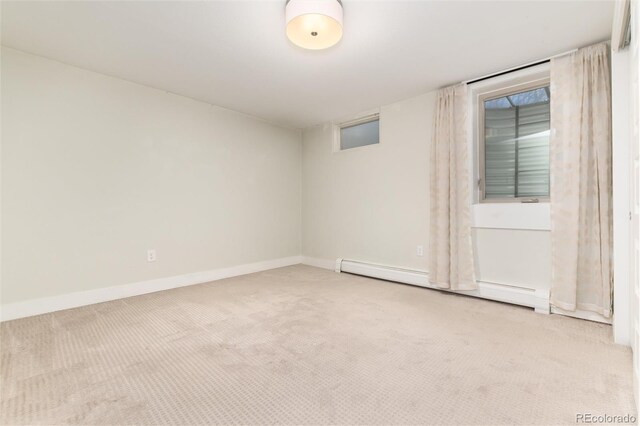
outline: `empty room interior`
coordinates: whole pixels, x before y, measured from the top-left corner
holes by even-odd
[[[640,0],[411,0],[81,1],[0,1],[0,149],[0,425],[513,425],[638,424],[640,369]]]

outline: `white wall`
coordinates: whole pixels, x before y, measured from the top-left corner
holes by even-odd
[[[432,92],[380,108],[381,144],[332,153],[332,132],[329,124],[304,130],[303,138],[303,256],[326,260],[327,265],[338,257],[427,271],[428,263],[427,255],[429,212],[429,147],[432,130],[431,124],[435,105],[435,93]],[[550,234],[548,230],[501,229],[478,227],[473,232],[478,280],[546,290],[550,288]],[[416,245],[424,245],[425,256],[416,256]]]
[[[614,334],[616,342],[630,345],[634,353],[634,385],[636,404],[640,406],[638,386],[640,379],[640,199],[640,28],[640,8],[638,2],[631,2],[631,24],[632,30],[631,45],[627,48],[612,53],[612,97],[613,143],[614,261]]]
[[[2,297],[3,304],[273,259],[300,255],[301,132],[200,102],[9,49],[2,48]],[[146,262],[146,250],[157,249],[157,262]]]
[[[636,407],[640,407],[640,3],[636,1],[631,1],[631,19],[632,37],[630,49],[630,61],[631,100],[630,104],[631,122],[631,149],[630,156],[633,160],[630,175],[632,223],[632,243],[633,249],[630,262],[631,266],[630,298],[632,301],[630,310],[632,341],[632,346],[634,354],[634,387],[636,402]]]
[[[631,98],[631,53],[629,49],[611,53],[612,89],[612,116],[613,190],[614,274],[614,318],[631,318],[630,313],[633,307],[632,286],[631,260],[634,252],[631,235],[631,223],[629,214],[632,210],[632,191],[633,185],[630,185],[632,172],[631,135],[631,113],[632,109]],[[632,340],[632,321],[614,321],[614,335],[617,342],[630,345]]]

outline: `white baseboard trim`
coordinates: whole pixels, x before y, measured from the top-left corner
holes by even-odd
[[[349,260],[341,260],[341,271],[391,281],[403,283],[434,289],[442,290],[486,299],[499,301],[534,308],[537,313],[549,314],[549,292],[544,290],[484,281],[478,281],[478,289],[467,291],[453,291],[437,287],[429,282],[429,276],[427,271],[405,269]]]
[[[155,292],[228,278],[302,263],[302,255],[289,257],[224,268],[138,282],[67,294],[23,301],[0,305],[0,321],[5,321],[47,313],[83,306]]]
[[[310,266],[331,270],[335,270],[336,262],[335,260],[324,259],[302,256],[302,262],[300,263]]]

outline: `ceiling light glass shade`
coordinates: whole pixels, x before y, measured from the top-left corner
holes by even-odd
[[[307,49],[319,50],[328,48],[334,45],[342,38],[343,10],[340,0],[289,0],[286,5],[286,20],[287,24],[286,31],[287,36],[291,42],[300,47]]]

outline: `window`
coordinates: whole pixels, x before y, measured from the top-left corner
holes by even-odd
[[[379,115],[377,114],[372,115],[348,122],[340,124],[338,127],[339,149],[343,150],[370,145],[377,144],[379,143]]]
[[[479,98],[478,114],[480,151],[480,189],[481,201],[512,201],[523,202],[549,198],[550,177],[549,172],[550,106],[550,97],[549,80],[545,80],[483,94]]]

